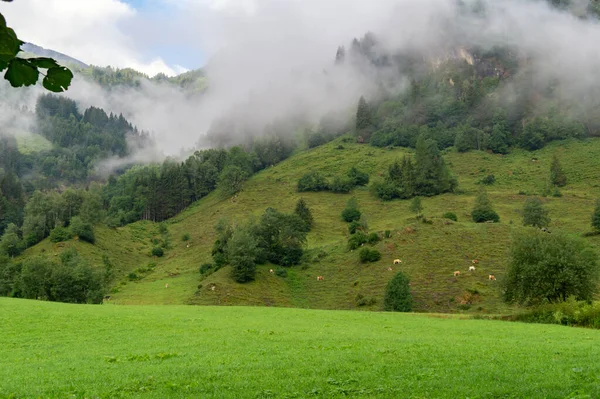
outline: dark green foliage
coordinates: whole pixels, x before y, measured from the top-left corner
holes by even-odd
[[[286,269],[282,268],[278,268],[275,272],[275,274],[279,277],[286,278],[288,275],[288,273]]]
[[[381,258],[381,254],[378,250],[369,248],[364,248],[360,250],[359,255],[360,259],[362,263],[375,262],[380,260]]]
[[[496,181],[496,179],[494,175],[492,174],[490,174],[480,180],[480,184],[487,185],[493,185]]]
[[[380,182],[374,185],[374,190],[377,196],[384,200],[390,200],[396,198],[407,199],[416,196],[432,196],[447,192],[453,191],[457,185],[457,180],[450,173],[440,153],[435,141],[427,139],[422,134],[417,141],[417,149],[415,159],[415,164],[409,157],[404,157],[401,163],[397,161],[390,165],[385,182]]]
[[[301,219],[304,221],[306,228],[307,232],[311,230],[314,224],[314,221],[312,213],[310,209],[307,205],[305,200],[302,198],[297,201],[294,213]]]
[[[370,106],[367,102],[364,97],[361,96],[358,104],[356,118],[356,127],[357,135],[361,136],[366,132],[373,127],[374,118],[373,117],[373,113]]]
[[[239,283],[245,283],[254,280],[256,272],[257,245],[257,241],[248,228],[238,228],[232,235],[227,244],[226,252],[229,263],[232,267],[231,274],[233,279]]]
[[[230,196],[239,192],[242,188],[245,181],[249,176],[248,172],[240,167],[235,165],[230,165],[225,167],[223,171],[219,176],[217,187],[221,190],[223,196]]]
[[[517,302],[523,304],[529,304],[540,303],[544,301],[555,302],[565,301],[568,297],[573,296],[579,300],[591,300],[598,287],[599,277],[598,259],[596,253],[585,245],[583,241],[558,234],[549,234],[537,231],[529,231],[515,236],[513,242],[511,250],[511,259],[505,284],[505,300],[509,302]]]
[[[351,222],[350,223],[348,228],[350,234],[355,234],[357,231],[362,229],[362,225],[359,220],[355,220]]]
[[[528,226],[539,227],[537,228],[547,227],[550,223],[549,211],[545,208],[542,202],[539,198],[535,197],[533,198],[529,198],[525,201],[523,209],[523,225]]]
[[[51,232],[49,237],[51,241],[56,243],[70,240],[73,236],[73,233],[67,228],[59,226],[59,227],[54,228]]]
[[[164,252],[162,248],[160,247],[154,247],[151,252],[151,255],[157,257],[162,257],[164,254]]]
[[[8,256],[0,254],[0,296],[9,296],[11,297],[18,296],[19,292],[18,291],[17,283],[20,277],[21,271],[21,264],[16,264],[11,261]]]
[[[447,212],[443,214],[442,217],[446,219],[452,220],[456,222],[457,220],[457,215],[453,212]]]
[[[268,208],[255,225],[251,227],[251,231],[257,242],[257,247],[256,262],[261,263],[270,262],[277,265],[286,266],[290,266],[300,263],[303,253],[303,248],[306,242],[306,224],[297,214],[284,214],[272,208]]]
[[[357,249],[368,241],[368,237],[361,231],[357,231],[356,233],[351,235],[348,241],[348,246],[349,250],[353,250]]]
[[[211,254],[214,262],[217,268],[220,268],[228,264],[226,249],[228,242],[233,234],[233,230],[232,226],[223,219],[220,219],[215,228],[217,235],[217,239],[214,244],[212,250]]]
[[[567,301],[563,302],[540,305],[533,309],[522,312],[512,317],[512,320],[523,322],[535,323],[558,324],[562,325],[600,329],[600,302],[578,301],[573,297],[569,297]]]
[[[472,219],[476,223],[492,222],[496,223],[499,222],[499,216],[492,208],[492,206],[487,194],[484,190],[481,190],[476,198],[474,207],[471,213]]]
[[[342,218],[345,222],[349,222],[348,223],[360,220],[361,214],[361,213],[358,209],[354,208],[345,208],[342,212]]]
[[[191,238],[190,234],[188,233],[184,233],[182,237],[182,241],[186,242],[190,240]]]
[[[350,177],[345,177],[335,176],[332,181],[329,185],[329,190],[335,193],[343,193],[341,194],[349,193],[355,186],[354,182]]]
[[[71,231],[74,235],[79,237],[80,240],[88,242],[94,245],[95,241],[95,236],[93,227],[90,223],[86,223],[77,216],[71,219],[71,223],[70,227]]]
[[[213,264],[209,263],[205,263],[201,265],[199,270],[202,275],[204,275],[208,274],[213,270],[214,266]]]
[[[380,236],[375,232],[373,232],[369,234],[367,238],[367,242],[372,245],[375,244],[381,240]]]
[[[384,311],[409,312],[412,310],[412,297],[410,291],[409,279],[402,273],[398,272],[388,284],[386,288],[384,300]]]
[[[355,302],[356,306],[361,307],[366,306],[370,306],[375,305],[377,301],[376,298],[372,297],[366,297],[362,294],[361,293],[357,294],[355,298]]]
[[[366,173],[361,171],[354,167],[352,167],[349,171],[347,175],[347,176],[351,181],[354,186],[364,186],[368,185],[369,181],[369,177]]]
[[[560,187],[564,187],[567,183],[567,179],[559,160],[556,154],[554,154],[550,170],[550,180],[553,185]]]
[[[409,210],[414,213],[418,216],[420,216],[424,208],[423,209],[421,198],[417,196],[413,198],[410,205]]]
[[[0,239],[0,256],[5,255],[9,257],[14,257],[19,255],[23,249],[23,243],[19,236],[19,230],[17,226],[11,223],[7,227],[4,233]]]
[[[592,227],[595,231],[600,231],[600,200],[597,200],[596,203],[591,219],[591,223]]]
[[[391,232],[390,230],[386,230],[384,233],[384,237],[387,239],[391,237]]]
[[[312,172],[307,174],[300,178],[298,182],[298,192],[305,192],[312,191],[316,192],[321,191],[325,191],[329,189],[329,186],[324,176],[318,172]]]

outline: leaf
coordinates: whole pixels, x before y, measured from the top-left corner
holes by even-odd
[[[7,26],[6,21],[2,14],[0,12],[0,28],[6,28]]]
[[[37,68],[29,63],[26,59],[15,58],[9,62],[8,70],[5,74],[5,79],[9,81],[13,87],[29,86],[33,85],[37,82],[39,75]]]
[[[46,76],[43,80],[43,85],[47,90],[55,92],[62,92],[66,90],[70,85],[73,77],[73,73],[66,67],[59,66],[48,69]]]
[[[24,43],[18,39],[14,31],[10,28],[0,26],[0,60],[7,62],[16,57],[20,50],[20,46]]]
[[[28,61],[33,65],[39,68],[49,69],[57,67],[59,67],[59,65],[54,59],[50,58],[43,57],[40,57],[36,58],[28,58]]]

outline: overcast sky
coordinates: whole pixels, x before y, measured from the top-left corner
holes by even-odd
[[[190,12],[199,15],[221,11],[225,8],[244,6],[246,0],[233,1],[221,0],[16,0],[11,3],[0,3],[0,10],[5,16],[9,25],[14,28],[21,39],[43,47],[61,52],[90,64],[105,66],[132,67],[152,75],[161,72],[172,74],[200,67],[204,64],[207,56],[194,36],[195,26],[186,27],[179,22],[190,17]]]

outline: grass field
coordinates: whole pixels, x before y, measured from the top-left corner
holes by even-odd
[[[297,180],[308,171],[319,170],[329,176],[346,173],[352,165],[369,173],[372,180],[382,177],[390,163],[411,151],[403,148],[381,149],[339,140],[311,150],[300,152],[287,160],[252,177],[236,199],[222,198],[216,192],[199,201],[168,222],[172,245],[163,258],[151,259],[152,239],[158,237],[157,224],[142,222],[117,229],[98,228],[98,245],[70,242],[64,246],[75,246],[96,264],[102,265],[102,254],[106,254],[119,272],[111,300],[119,304],[181,304],[278,306],[321,309],[356,309],[355,297],[359,294],[376,301],[364,309],[381,310],[385,286],[398,269],[410,276],[416,310],[434,312],[509,313],[513,310],[501,301],[501,285],[508,261],[508,250],[513,232],[522,228],[520,211],[528,195],[542,194],[547,181],[552,156],[558,153],[569,181],[560,198],[544,198],[552,219],[551,230],[578,236],[590,230],[590,218],[596,198],[600,197],[600,181],[596,178],[600,165],[600,139],[554,143],[537,152],[517,150],[506,156],[474,151],[462,155],[448,149],[444,156],[452,171],[459,178],[459,192],[423,199],[424,215],[434,221],[432,225],[420,224],[409,210],[409,201],[382,202],[373,196],[367,188],[359,188],[350,194],[316,193],[297,193]],[[221,217],[242,224],[250,215],[259,216],[268,206],[290,213],[300,197],[305,198],[315,217],[316,225],[308,237],[306,262],[290,270],[286,279],[268,273],[272,265],[259,266],[256,282],[243,285],[233,283],[227,267],[203,280],[199,272],[200,265],[211,260],[210,251],[215,239],[214,226]],[[372,231],[381,233],[391,229],[392,237],[376,244],[383,256],[379,262],[366,265],[359,263],[357,252],[347,251],[348,225],[341,220],[340,213],[351,196],[356,197]],[[479,186],[478,181],[489,174],[495,174],[496,184],[487,187],[490,198],[501,219],[500,224],[474,224],[469,217]],[[63,249],[46,241],[25,253],[58,253]],[[458,223],[451,223],[439,217],[448,210],[458,214]],[[472,259],[479,259],[478,270],[470,275],[467,271]],[[585,238],[596,249],[600,243],[600,236]],[[402,266],[392,266],[392,259],[403,259]],[[126,276],[133,271],[140,278],[132,281]],[[463,271],[460,278],[452,277],[455,270]],[[190,233],[191,241],[183,242],[182,236]],[[487,279],[489,273],[499,278],[494,282]],[[317,281],[316,276],[323,276],[325,281]]]
[[[30,133],[22,132],[15,135],[19,152],[23,154],[29,154],[46,150],[50,150],[52,148],[52,144],[45,138],[40,135]]]
[[[600,398],[600,331],[482,320],[462,320],[453,316],[442,318],[428,315],[240,307],[140,306],[84,306],[0,298],[0,398],[309,398],[365,397],[373,398]]]

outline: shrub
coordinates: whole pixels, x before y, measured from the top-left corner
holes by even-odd
[[[151,252],[152,256],[161,257],[164,255],[164,252],[162,248],[160,247],[154,247]]]
[[[358,186],[364,186],[368,185],[369,181],[369,177],[367,173],[360,171],[354,167],[352,167],[349,171],[347,175],[350,180],[352,181],[353,185]]]
[[[134,272],[132,272],[128,274],[128,279],[131,281],[135,281],[139,279],[138,275]]]
[[[306,226],[306,231],[310,231],[314,224],[314,219],[312,213],[310,209],[303,198],[298,200],[296,205],[295,212],[296,215],[305,222]]]
[[[303,192],[312,191],[316,192],[321,191],[325,191],[329,188],[326,180],[324,176],[318,172],[310,172],[299,179],[297,187],[299,192]]]
[[[499,222],[499,215],[493,210],[490,202],[485,191],[481,190],[476,199],[474,207],[471,214],[473,221],[477,223],[489,222],[493,222],[495,223]]]
[[[391,231],[389,230],[385,230],[384,235],[385,238],[387,239],[391,237]]]
[[[457,215],[455,213],[451,212],[445,212],[442,217],[446,219],[452,220],[456,222],[457,220]]]
[[[349,193],[354,187],[354,182],[349,178],[336,176],[333,180],[329,186],[329,190],[335,193]]]
[[[536,323],[559,324],[563,325],[593,328],[600,329],[600,302],[577,301],[574,297],[570,297],[566,302],[542,305],[533,309],[518,314],[513,317],[514,320],[523,322]]]
[[[352,221],[349,225],[349,233],[351,234],[355,234],[356,232],[362,228],[362,226],[360,222],[355,220],[356,221]]]
[[[213,268],[214,267],[213,264],[209,263],[205,263],[201,265],[199,270],[202,275],[208,274]]]
[[[71,218],[71,226],[70,224],[71,231],[74,235],[78,236],[80,240],[88,242],[94,245],[95,237],[93,227],[90,223],[86,223],[81,220],[78,216]]]
[[[361,245],[367,242],[367,237],[363,232],[359,231],[358,232],[354,234],[349,238],[348,243],[348,247],[351,251],[352,250],[358,249]]]
[[[71,232],[68,228],[62,227],[56,227],[51,231],[50,236],[50,240],[55,243],[62,242],[70,240],[73,236]]]
[[[361,214],[361,213],[358,209],[354,208],[345,208],[342,213],[342,217],[345,222],[351,223],[351,222],[360,220]]]
[[[189,233],[185,233],[182,237],[182,241],[184,241],[185,242],[190,240],[191,238],[191,237]]]
[[[381,239],[377,233],[373,232],[369,234],[367,238],[367,242],[370,244],[374,244],[380,241]]]
[[[355,302],[356,306],[360,307],[365,306],[370,306],[376,304],[377,300],[373,297],[366,297],[362,294],[358,293],[355,298]]]
[[[359,254],[361,262],[365,263],[370,262],[375,262],[380,260],[381,258],[381,254],[378,250],[374,249],[366,248],[362,248]]]
[[[387,285],[384,300],[384,311],[409,312],[412,310],[412,297],[410,293],[409,279],[402,273],[398,272]]]
[[[491,175],[488,175],[480,180],[480,184],[487,185],[493,185],[496,181],[495,177],[492,173]]]

